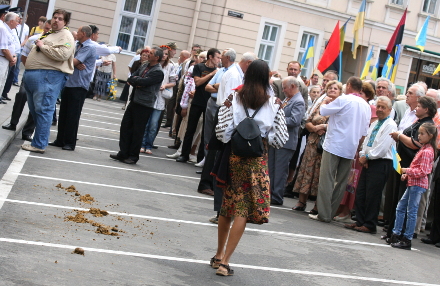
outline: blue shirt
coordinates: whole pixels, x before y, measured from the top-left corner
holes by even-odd
[[[69,75],[69,76],[65,85],[67,87],[81,87],[88,90],[90,82],[90,79],[95,68],[96,54],[96,50],[95,46],[90,39],[89,39],[82,43],[76,41],[76,49],[74,57],[76,59],[86,66],[85,70],[80,70],[75,67],[73,74]]]
[[[228,69],[229,68],[224,67],[220,69],[219,69],[212,79],[209,82],[210,85],[213,85],[217,83],[220,83],[223,75]],[[217,93],[211,93],[211,97],[216,98],[217,98]]]

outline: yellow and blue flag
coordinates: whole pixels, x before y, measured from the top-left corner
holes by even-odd
[[[372,80],[376,81],[378,77],[378,71],[380,62],[379,61],[380,58],[378,56],[377,61],[375,66],[374,66],[371,74],[370,77]]]
[[[358,31],[363,28],[364,24],[365,16],[366,4],[366,0],[363,0],[355,20],[353,30],[353,39],[352,48],[353,58],[356,59],[356,55],[358,44],[359,46],[358,39]]]
[[[369,72],[370,67],[371,63],[371,59],[373,54],[374,46],[373,46],[370,51],[368,55],[362,72],[360,78],[361,80],[365,79]]]
[[[394,60],[392,56],[389,53],[388,56],[385,62],[382,70],[382,74],[381,76],[386,78],[389,79],[390,79],[392,71],[393,60]]]
[[[304,54],[302,58],[300,63],[303,68],[307,59],[315,57],[314,56],[314,36],[310,37],[309,43],[305,53]]]
[[[398,44],[400,45],[397,45],[397,50],[395,54],[395,60],[392,69],[390,81],[394,83],[397,72],[399,62],[401,54],[403,49],[402,48],[402,44]]]
[[[428,27],[430,16],[428,16],[425,21],[422,27],[417,35],[415,39],[416,41],[416,46],[423,52],[426,44],[427,34]]]
[[[392,148],[392,152],[393,164],[394,169],[400,174],[401,174],[401,167],[400,163],[401,159],[394,146],[393,144]]]
[[[439,64],[436,69],[433,73],[432,75],[433,75],[437,74],[440,70],[440,64]]]

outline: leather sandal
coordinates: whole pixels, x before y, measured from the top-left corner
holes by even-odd
[[[215,255],[214,257],[211,258],[210,262],[210,266],[215,269],[218,269],[220,265],[221,259],[217,259]]]
[[[300,201],[297,202],[300,204],[302,204],[302,206],[298,206],[298,205],[292,208],[293,210],[298,211],[305,211],[306,205],[307,204]]]
[[[234,270],[230,269],[229,265],[221,264],[219,264],[219,267],[222,267],[226,270],[222,270],[219,268],[217,269],[216,274],[216,275],[223,276],[232,276],[234,274]]]

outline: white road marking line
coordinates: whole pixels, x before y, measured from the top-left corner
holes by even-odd
[[[104,115],[89,113],[83,112],[82,111],[81,116],[84,115],[88,115],[96,117],[100,117],[112,119],[116,120],[120,120],[118,121],[122,120],[122,117],[113,117]],[[82,116],[81,119],[83,119]]]
[[[29,155],[29,157],[36,158],[36,159],[49,160],[61,162],[78,164],[83,165],[93,166],[107,168],[114,169],[131,171],[136,172],[146,173],[164,176],[169,176],[181,178],[198,180],[201,178],[187,176],[170,174],[157,172],[142,170],[138,170],[134,169],[126,168],[111,166],[97,164],[75,161],[59,159],[45,157],[39,156]]]
[[[111,153],[116,153],[118,152],[113,150],[101,149],[88,147],[78,146],[77,144],[76,148],[88,149],[89,150],[99,151]],[[157,159],[162,160],[175,161],[175,159],[166,158],[153,156],[149,155],[147,155],[140,153],[140,157],[145,158]],[[167,147],[165,146],[161,146],[157,145],[155,146],[162,147]]]
[[[372,246],[385,247],[389,248],[392,246],[385,244],[371,243],[369,242],[340,239],[335,238],[323,237],[312,235],[299,234],[293,233],[250,228],[246,227],[245,230],[246,231],[261,233],[272,235],[287,236],[289,237],[304,238],[311,240],[341,243],[352,245],[365,245]],[[173,219],[169,218],[159,217],[118,212],[108,211],[108,213],[113,215],[120,216],[124,216],[137,218],[170,222],[180,223],[212,227],[217,227],[217,225],[212,223],[208,223],[192,221]],[[75,207],[59,205],[17,200],[9,199],[5,199],[6,202],[22,204],[56,208],[64,209],[85,211],[90,210],[87,208]],[[417,249],[413,248],[411,249],[417,252]]]
[[[114,130],[106,128],[102,128],[93,126],[81,125],[78,126],[83,127],[94,129],[96,129],[108,131],[119,133],[121,132],[118,130]],[[155,138],[170,140],[174,141],[175,140],[169,137],[157,137]],[[91,121],[90,119],[89,121]],[[95,122],[97,122],[96,120]],[[103,121],[102,123],[104,123]]]
[[[105,122],[93,120],[82,118],[79,120],[86,121],[102,124],[105,124],[110,125],[119,126],[122,124],[118,123],[120,124]]]
[[[73,250],[78,247],[81,247],[84,251],[117,255],[139,257],[161,260],[184,262],[190,263],[203,264],[207,267],[209,263],[208,260],[201,260],[167,256],[149,254],[116,250],[103,249],[88,247],[81,245],[69,245],[32,241],[7,238],[0,238],[0,242],[4,242],[22,244],[56,248]],[[301,275],[314,276],[345,279],[352,280],[366,281],[405,285],[428,286],[439,286],[439,284],[435,284],[387,279],[381,278],[358,276],[353,275],[339,274],[325,272],[307,271],[299,270],[268,267],[231,263],[230,265],[234,267],[267,271],[289,273]]]
[[[68,179],[58,178],[51,177],[20,173],[19,176],[30,177],[40,179],[51,180],[59,182],[67,182],[81,184],[97,186],[109,188],[113,188],[117,189],[137,191],[141,192],[161,194],[166,195],[183,197],[200,199],[205,200],[213,200],[213,197],[206,197],[196,196],[184,194],[173,193],[160,191],[148,190],[144,189],[134,188],[123,186],[112,185],[97,183],[82,181]]]
[[[30,152],[20,149],[7,170],[3,177],[0,181],[0,209],[2,208],[4,201],[8,196],[12,188],[28,157]]]
[[[125,112],[112,112],[103,110],[90,108],[84,107],[83,108],[83,109],[95,111],[106,113],[119,115],[123,115],[124,113]],[[122,109],[120,110],[122,111]]]
[[[115,139],[111,138],[103,137],[91,135],[81,134],[77,134],[81,136],[94,138],[106,140],[115,141],[119,141],[119,139]],[[57,130],[53,129],[49,130],[52,132],[58,132]]]

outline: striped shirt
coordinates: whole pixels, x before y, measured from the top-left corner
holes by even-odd
[[[427,190],[428,186],[428,176],[431,172],[434,159],[434,151],[431,145],[425,144],[417,153],[411,163],[410,167],[405,171],[408,176],[408,181],[407,186],[418,186]]]

